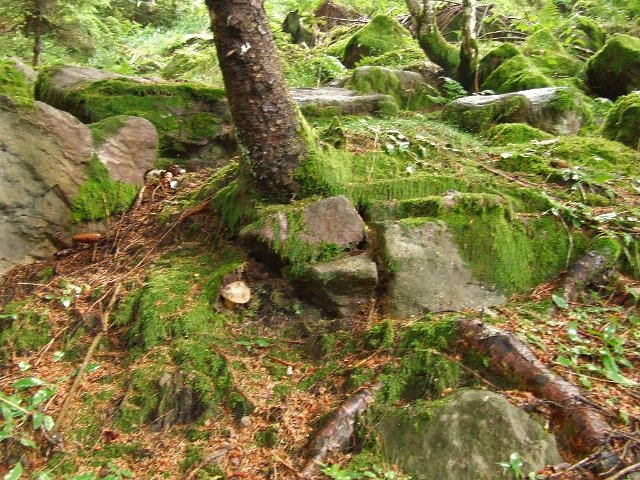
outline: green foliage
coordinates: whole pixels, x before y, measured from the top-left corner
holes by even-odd
[[[634,149],[640,149],[640,130],[637,125],[640,125],[640,93],[635,92],[619,98],[606,116],[601,132],[605,138],[618,141]]]
[[[333,80],[346,76],[348,70],[342,64],[339,59],[334,56],[328,55],[320,48],[310,50],[299,45],[288,44],[281,46],[280,53],[280,57],[283,67],[285,78],[290,87],[316,87],[327,83]]]
[[[129,209],[137,195],[137,187],[111,179],[106,167],[94,156],[87,166],[87,178],[80,188],[77,195],[73,199],[72,209],[70,215],[73,222],[81,223],[87,221],[101,220]]]
[[[520,50],[512,44],[508,43],[501,43],[501,44],[487,52],[479,61],[477,73],[479,85],[482,85],[492,72],[497,69],[500,65],[508,59],[515,56],[521,55]]]
[[[527,143],[533,140],[543,140],[551,138],[553,137],[549,134],[538,129],[525,124],[517,123],[505,123],[503,124],[495,125],[487,132],[487,136],[491,145],[497,145],[518,144]]]
[[[449,77],[455,77],[460,61],[459,49],[447,41],[436,27],[431,33],[422,34],[418,39],[420,46],[425,52],[429,59],[444,69],[445,75]]]
[[[415,71],[419,72],[424,69],[427,58],[424,51],[415,43],[406,47],[393,50],[378,56],[366,57],[357,62],[357,66],[378,66],[400,70]]]

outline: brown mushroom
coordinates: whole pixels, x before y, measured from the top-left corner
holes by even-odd
[[[251,291],[244,281],[236,281],[222,288],[221,293],[225,307],[231,309],[235,308],[237,305],[246,304],[251,299]]]

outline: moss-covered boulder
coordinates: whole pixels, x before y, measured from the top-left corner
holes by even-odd
[[[401,107],[409,109],[419,109],[433,105],[435,98],[439,96],[439,92],[434,86],[430,85],[420,73],[400,70],[393,70],[385,67],[365,66],[356,68],[345,86],[362,93],[378,93],[392,96]]]
[[[358,66],[377,66],[389,68],[395,70],[400,70],[420,73],[430,85],[434,86],[438,84],[438,80],[444,73],[441,67],[429,60],[420,46],[416,44],[411,44],[409,46],[391,51],[379,56],[371,57],[366,57],[358,62]]]
[[[290,90],[292,98],[300,107],[301,112],[307,117],[329,117],[344,115],[392,115],[398,112],[398,105],[393,97],[389,95],[378,93],[359,94],[350,89],[331,87],[322,87],[318,88],[296,88]]]
[[[508,43],[502,43],[502,44],[492,49],[481,58],[478,64],[477,74],[478,78],[478,84],[483,85],[489,75],[508,59],[521,54],[520,50],[512,44]]]
[[[488,77],[481,83],[481,90],[489,90],[499,93],[506,93],[553,86],[553,82],[539,69],[533,64],[531,60],[522,55],[516,55],[502,61],[498,67],[490,73]]]
[[[580,73],[583,67],[583,63],[575,58],[575,54],[569,54],[563,45],[561,41],[556,38],[551,31],[545,28],[540,28],[526,39],[521,50],[543,74],[551,78],[563,79],[576,76]]]
[[[343,64],[349,68],[355,67],[357,62],[365,57],[378,56],[394,50],[408,46],[415,43],[411,36],[410,32],[403,27],[398,21],[391,17],[383,15],[380,15],[373,18],[370,23],[360,30],[349,39],[345,47],[343,59]]]
[[[495,479],[505,477],[501,463],[509,464],[511,454],[517,453],[522,463],[522,473],[536,472],[549,464],[556,464],[562,461],[554,439],[534,417],[512,405],[503,397],[493,392],[478,390],[462,390],[444,399],[428,403],[424,402],[385,412],[377,425],[384,442],[387,461],[400,467],[415,480]]]
[[[500,95],[472,96],[460,98],[448,104],[442,114],[442,118],[468,131],[475,132],[485,132],[493,126],[502,123],[524,123],[544,131],[555,134],[575,133],[590,119],[581,97],[577,92],[567,87],[552,87],[535,89]]]
[[[160,150],[163,155],[195,156],[207,146],[224,136],[222,125],[229,121],[228,107],[222,90],[209,88],[203,85],[188,83],[175,83],[138,77],[125,76],[84,67],[55,66],[40,71],[36,87],[36,98],[71,113],[86,123],[94,123],[117,115],[131,115],[145,118],[154,124],[160,136]]]
[[[596,52],[604,46],[607,38],[607,33],[600,24],[590,17],[582,15],[573,15],[571,25],[564,31],[562,36],[565,44],[569,49],[580,53],[585,51],[592,52]]]
[[[614,99],[640,88],[640,38],[622,34],[616,34],[609,38],[604,47],[589,59],[586,70],[588,85],[597,94],[604,97]]]
[[[606,116],[605,121],[602,127],[602,135],[608,139],[618,141],[632,148],[640,149],[640,92],[635,92],[619,98],[613,107]]]
[[[34,87],[36,74],[34,70],[17,59],[10,59],[6,60],[0,60],[0,95],[8,95],[16,102],[25,105],[33,104],[34,94]]]

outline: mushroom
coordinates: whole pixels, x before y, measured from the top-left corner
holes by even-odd
[[[251,297],[251,291],[244,281],[236,281],[222,288],[221,293],[225,307],[231,309],[235,308],[238,305],[248,303]]]

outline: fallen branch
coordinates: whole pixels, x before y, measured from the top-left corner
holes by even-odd
[[[634,473],[640,471],[640,463],[636,463],[625,468],[613,475],[608,477],[603,480],[622,480],[626,478],[629,474]]]
[[[534,354],[528,346],[511,333],[501,331],[478,320],[457,319],[461,339],[460,346],[466,351],[472,349],[489,357],[491,371],[512,379],[516,379],[523,387],[541,399],[547,401],[553,409],[553,420],[560,426],[560,430],[567,440],[577,451],[587,453],[607,444],[611,428],[603,417],[583,395],[579,389],[549,370]]]
[[[121,286],[119,282],[114,289],[110,301],[101,316],[101,330],[94,338],[87,352],[70,389],[65,399],[55,422],[55,428],[58,429],[62,423],[67,413],[70,403],[74,397],[80,385],[88,364],[90,361],[97,346],[102,338],[106,333],[108,329],[108,321],[110,313],[117,299]]]
[[[373,403],[375,395],[382,387],[382,383],[378,382],[372,386],[364,389],[356,393],[338,408],[325,424],[317,433],[310,444],[310,454],[304,468],[300,476],[308,478],[313,475],[318,465],[323,462],[327,455],[334,450],[344,447],[350,440],[354,432],[354,428],[357,415],[362,413]]]

